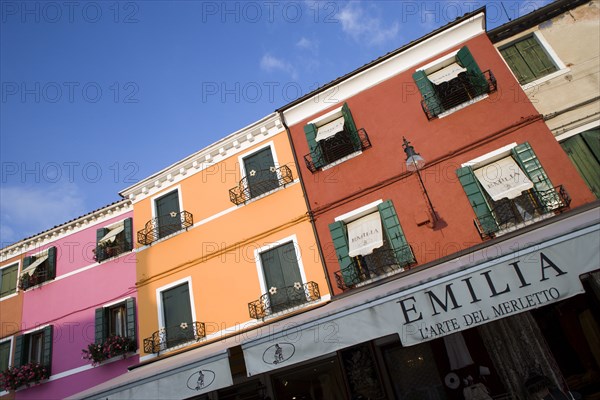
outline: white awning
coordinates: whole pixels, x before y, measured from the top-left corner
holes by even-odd
[[[113,228],[104,236],[97,242],[100,244],[108,242],[109,242],[113,243],[115,240],[117,235],[123,231],[124,229],[124,224],[122,223],[117,226]]]
[[[457,77],[459,73],[468,71],[457,63],[453,63],[441,69],[428,75],[427,77],[432,83],[436,84],[440,84],[440,83],[449,81]]]
[[[512,199],[517,197],[524,191],[533,188],[533,184],[516,163],[514,159],[510,156],[487,165],[474,171],[475,175],[483,187],[494,201],[504,198]]]
[[[383,245],[383,238],[381,220],[379,213],[377,212],[365,216],[348,224],[349,257],[354,257],[360,255],[366,255],[372,253],[373,250]]]
[[[344,117],[340,117],[318,128],[317,132],[316,141],[320,141],[328,138],[343,130],[344,128]]]
[[[22,271],[22,276],[26,274],[30,275],[30,276],[34,273],[36,268],[49,258],[47,253],[45,253],[45,254],[37,256],[36,260]]]

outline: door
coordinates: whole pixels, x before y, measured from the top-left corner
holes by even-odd
[[[250,198],[254,198],[260,195],[270,191],[278,187],[278,179],[270,146],[263,149],[243,159],[246,177],[250,194]]]
[[[161,197],[155,201],[156,207],[156,212],[158,220],[158,239],[159,239],[182,229],[178,191],[174,191]]]
[[[296,253],[293,242],[290,242],[279,246],[265,252],[261,253],[261,260],[266,286],[267,293],[269,294],[271,310],[273,314],[299,305],[307,301],[306,295],[304,291],[303,281],[300,272]]]
[[[166,331],[166,348],[172,347],[177,345],[194,339],[194,332],[188,282],[162,292],[162,298],[164,322]]]

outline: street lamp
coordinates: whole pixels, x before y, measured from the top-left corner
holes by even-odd
[[[437,217],[427,191],[425,187],[421,176],[420,171],[425,165],[425,161],[421,155],[415,151],[414,147],[410,143],[404,136],[403,138],[403,143],[404,151],[406,154],[406,164],[407,170],[412,172],[416,172],[424,195],[425,195],[428,205],[430,213],[433,219],[433,226],[437,220]]]

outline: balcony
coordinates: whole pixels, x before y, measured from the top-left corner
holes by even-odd
[[[460,73],[457,77],[449,81],[435,86],[435,96],[438,101],[430,101],[433,99],[421,100],[421,106],[429,121],[443,113],[473,100],[480,96],[491,93],[496,91],[497,87],[496,79],[491,71],[488,70],[483,73],[483,78],[487,84],[481,84],[471,76],[465,72]]]
[[[236,205],[243,204],[252,199],[293,182],[293,177],[291,169],[285,165],[278,168],[272,167],[268,170],[258,171],[257,175],[255,171],[250,171],[254,174],[249,177],[242,178],[237,186],[229,190],[230,201]]]
[[[124,239],[120,240],[118,239],[113,242],[106,242],[99,245],[94,249],[92,250],[94,254],[93,258],[98,262],[101,262],[110,258],[112,258],[131,250],[131,246]]]
[[[144,229],[137,232],[137,240],[140,245],[149,245],[162,238],[177,232],[183,229],[186,229],[193,225],[193,215],[185,210],[178,213],[173,212],[169,215],[157,217],[147,222]]]
[[[365,130],[362,128],[352,134],[345,130],[340,132],[333,136],[319,142],[320,150],[320,155],[318,159],[313,159],[310,153],[304,156],[304,159],[307,167],[313,174],[321,168],[356,152],[362,151],[371,147],[371,143]]]
[[[248,304],[250,318],[262,319],[274,314],[300,307],[309,302],[315,301],[320,299],[320,294],[318,286],[315,282],[302,283],[298,282],[292,286],[279,288],[271,287],[267,293],[262,295],[259,299]]]
[[[566,190],[561,185],[543,192],[538,192],[533,189],[528,191],[513,199],[503,199],[494,203],[494,207],[491,211],[491,216],[482,218],[475,218],[474,223],[482,239],[491,238],[520,228],[550,216],[556,213],[562,212],[570,206],[571,199]]]
[[[181,345],[199,341],[206,336],[205,324],[201,322],[193,322],[188,324],[184,322],[179,325],[160,329],[153,333],[151,337],[144,339],[144,349],[145,353],[153,353],[158,354],[162,351]]]
[[[415,263],[415,259],[411,247],[407,245],[395,250],[390,248],[382,249],[377,249],[371,254],[364,256],[354,257],[351,264],[346,268],[334,273],[337,286],[344,291],[360,285],[362,283],[377,279],[379,277],[383,277],[399,273],[404,271],[406,267]],[[401,262],[397,260],[406,260]]]

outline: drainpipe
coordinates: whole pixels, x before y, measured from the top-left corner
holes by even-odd
[[[318,232],[315,225],[313,212],[312,212],[310,204],[302,175],[300,172],[300,167],[292,138],[290,129],[286,123],[284,113],[280,110],[276,110],[283,125],[286,131],[291,148],[293,156],[298,172],[298,176],[301,186],[306,206],[308,211],[307,212],[316,241],[318,254],[322,265],[330,295],[333,296],[333,289],[329,277],[320,243]]]

